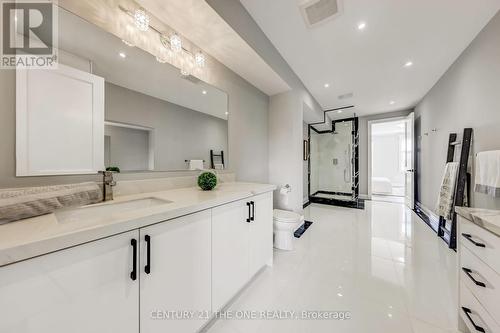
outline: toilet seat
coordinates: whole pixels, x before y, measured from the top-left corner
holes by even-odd
[[[275,209],[273,214],[274,220],[277,222],[290,223],[296,223],[300,221],[302,216],[298,214],[290,211]]]

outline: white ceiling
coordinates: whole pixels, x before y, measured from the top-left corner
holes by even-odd
[[[177,68],[166,63],[162,64],[158,63],[152,55],[137,47],[128,47],[117,37],[73,14],[63,9],[59,9],[59,48],[64,51],[69,52],[72,56],[61,54],[61,60],[74,67],[74,57],[91,61],[94,74],[104,77],[106,81],[160,99],[220,118],[227,120],[228,102],[228,97],[226,93],[202,81],[192,81],[182,78]],[[124,52],[127,58],[121,58],[118,53]]]
[[[287,83],[277,74],[271,68],[204,0],[138,0],[137,2],[163,22],[169,25],[202,49],[266,94],[271,95],[291,90]]]
[[[325,109],[354,104],[356,109],[340,114],[328,114],[333,118],[343,117],[355,111],[359,115],[373,114],[411,108],[417,104],[500,8],[500,0],[343,0],[343,12],[340,16],[308,29],[298,6],[305,1],[299,0],[240,0],[244,6],[320,104]],[[340,101],[338,96],[352,92],[354,97]],[[366,22],[365,30],[357,30],[360,22]],[[404,64],[411,59],[413,66],[405,69]],[[325,82],[329,84],[329,88],[324,87]]]

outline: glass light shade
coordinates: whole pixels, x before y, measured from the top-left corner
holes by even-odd
[[[170,37],[170,47],[173,52],[177,53],[181,51],[182,49],[182,41],[179,35],[178,35],[174,33]]]
[[[197,52],[194,56],[194,60],[197,67],[203,68],[205,65],[205,58],[204,54],[200,51],[201,52]]]
[[[144,9],[141,8],[134,11],[134,18],[135,24],[138,30],[143,31],[147,31],[149,28],[150,17],[149,16]]]

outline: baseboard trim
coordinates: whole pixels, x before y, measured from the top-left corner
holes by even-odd
[[[310,201],[308,201],[303,204],[303,209],[304,209],[310,205],[311,204]]]
[[[415,202],[415,207],[414,211],[432,230],[437,233],[439,226],[439,217],[432,211],[419,202]]]

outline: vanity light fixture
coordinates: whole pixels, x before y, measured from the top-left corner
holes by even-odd
[[[134,24],[132,27],[132,31],[127,31],[123,36],[122,42],[128,46],[132,47],[137,45],[129,41],[133,41],[135,36],[130,34],[131,32],[142,31],[152,31],[158,34],[161,44],[159,50],[154,55],[156,59],[159,63],[170,63],[174,66],[173,59],[179,57],[180,59],[175,66],[178,67],[180,62],[180,71],[182,76],[187,76],[191,75],[195,67],[202,69],[206,66],[206,56],[201,50],[194,53],[184,47],[180,35],[174,32],[169,35],[167,33],[163,32],[150,24],[150,16],[144,8],[139,8],[135,10],[131,11],[120,5],[119,4],[119,9],[133,19]],[[200,73],[198,70],[196,73]]]
[[[174,53],[178,53],[182,51],[182,41],[180,37],[180,36],[175,33],[170,36],[170,48]]]
[[[364,30],[366,27],[366,23],[364,22],[360,22],[358,25],[358,30]]]
[[[134,15],[134,21],[136,26],[138,30],[142,31],[146,31],[150,28],[149,27],[150,18],[146,11],[142,8],[140,8],[135,10]]]
[[[413,64],[413,62],[411,61],[407,61],[404,66],[404,67],[408,68],[412,66]]]

